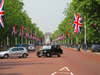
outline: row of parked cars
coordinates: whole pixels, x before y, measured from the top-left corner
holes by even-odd
[[[35,51],[35,47],[34,49],[35,45],[33,44],[27,44],[21,45],[23,44],[18,44],[14,46],[17,47],[25,47],[28,51],[32,50]]]
[[[93,44],[91,48],[91,52],[96,52],[94,51],[99,52],[100,52],[100,45],[96,44]]]
[[[27,58],[28,54],[29,55],[28,51],[31,50],[35,51],[34,44],[26,45],[22,46],[22,44],[18,44],[16,45],[15,46],[15,47],[8,48],[7,50],[0,52],[0,58],[3,59],[3,58],[6,59],[9,57],[17,57],[22,58],[20,57]]]

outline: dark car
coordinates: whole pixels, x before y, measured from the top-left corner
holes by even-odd
[[[42,50],[38,50],[37,53],[38,58],[39,57],[44,56],[48,57],[52,57],[52,55],[57,55],[58,57],[62,56],[60,55],[63,54],[63,51],[60,47],[60,45],[50,45],[48,46],[43,46]]]
[[[91,51],[92,52],[97,51],[95,52],[100,52],[100,46],[96,44],[94,44],[93,46],[92,44]]]

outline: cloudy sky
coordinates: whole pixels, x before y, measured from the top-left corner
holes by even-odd
[[[28,15],[29,15],[30,18],[32,18],[32,23],[35,22],[33,23],[37,23],[37,27],[39,27],[39,30],[43,32],[43,33],[48,32],[52,32],[52,33],[58,29],[57,26],[58,28],[58,26],[64,18],[64,13],[63,15],[64,8],[68,7],[67,6],[67,2],[68,3],[72,2],[72,0],[23,0],[24,4],[24,10],[26,10]]]

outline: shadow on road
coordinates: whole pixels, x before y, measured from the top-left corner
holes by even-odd
[[[35,65],[48,64],[55,64],[53,63],[31,63],[30,61],[30,64],[27,60],[27,62],[23,61],[24,62],[19,61],[21,62],[4,62],[0,64],[0,69],[8,69],[16,67],[26,65]],[[7,66],[7,67],[6,68],[6,66]],[[12,67],[12,66],[13,66],[14,67]]]
[[[41,56],[43,57],[37,57],[41,59],[44,58],[48,59],[49,58],[50,59],[55,58],[59,59],[60,58],[66,58],[63,56],[59,57],[55,55],[51,57]]]
[[[3,74],[0,73],[0,75],[21,75],[21,73],[15,73]]]

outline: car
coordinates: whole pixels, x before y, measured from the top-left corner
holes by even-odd
[[[42,42],[42,45],[44,45],[44,42]]]
[[[93,44],[91,48],[91,52],[98,51],[96,52],[100,52],[100,46],[97,44]]]
[[[30,44],[29,46],[28,44],[28,51],[33,50],[31,51],[35,51],[34,44]]]
[[[60,45],[49,45],[47,46],[46,44],[45,47],[44,45],[42,49],[37,51],[37,56],[39,57],[44,56],[48,57],[52,57],[52,55],[57,55],[58,57],[62,56],[60,55],[63,54],[63,51],[60,47]]]
[[[0,52],[0,58],[4,59],[2,58],[7,59],[9,57],[17,57],[22,58],[20,57],[27,58],[28,54],[29,56],[28,50],[24,47],[10,47],[12,48],[8,48],[7,50]]]
[[[22,44],[16,44],[15,47],[23,47]]]

